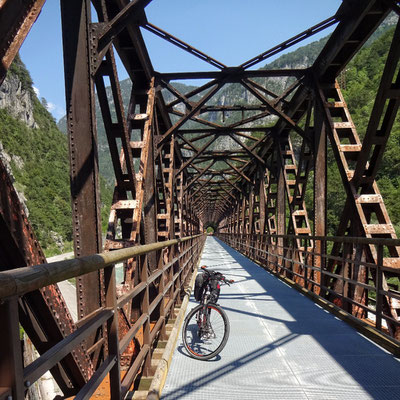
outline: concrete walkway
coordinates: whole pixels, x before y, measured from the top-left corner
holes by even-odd
[[[58,286],[63,296],[67,306],[71,314],[73,321],[76,322],[78,318],[77,307],[76,286],[67,280],[58,283]],[[48,263],[66,260],[74,257],[74,252],[71,252],[47,258]]]
[[[179,337],[162,394],[162,400],[189,399],[211,399],[215,400],[232,399],[305,399],[331,400],[400,399],[400,362],[390,354],[364,337],[355,330],[270,274],[214,237],[208,236],[201,263],[224,273],[228,278],[237,281],[231,287],[222,286],[219,303],[228,314],[231,327],[228,343],[218,357],[209,361],[198,361],[188,356]],[[192,296],[187,312],[196,306]]]

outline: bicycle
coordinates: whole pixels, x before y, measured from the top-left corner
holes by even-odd
[[[207,360],[212,358],[219,354],[226,345],[229,335],[230,329],[228,317],[223,309],[217,304],[220,288],[220,282],[230,285],[234,280],[227,280],[220,272],[208,270],[205,266],[202,266],[203,273],[196,276],[195,299],[201,303],[190,311],[183,324],[182,337],[184,345],[190,356],[196,359],[203,360]]]

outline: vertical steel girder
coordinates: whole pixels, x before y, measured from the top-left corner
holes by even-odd
[[[100,252],[102,248],[100,202],[97,145],[97,137],[95,115],[94,81],[90,72],[91,48],[89,32],[90,14],[90,0],[70,1],[61,0],[61,9],[63,40],[67,117],[67,127],[69,140],[71,188],[73,225],[74,248],[76,257],[88,255]],[[103,301],[104,289],[100,272],[93,272],[77,279],[78,318],[82,318],[101,307]],[[102,335],[101,331],[91,337],[87,342],[88,349],[92,348],[100,340]],[[96,365],[101,358],[102,347],[94,347],[93,360]]]
[[[267,228],[266,232],[272,235],[277,234],[277,218],[276,218],[278,195],[277,194],[278,182],[277,178],[278,170],[276,164],[273,169],[269,170],[267,174],[267,185],[268,185],[266,202],[267,210],[266,216],[267,220]]]
[[[323,111],[319,102],[316,102],[315,107],[314,145],[314,236],[326,236],[327,232],[327,128],[326,123],[323,117]],[[325,268],[325,258],[321,256],[314,258],[314,265],[320,269],[320,270]],[[323,241],[315,241],[315,250],[317,254],[321,254],[327,250],[323,248]],[[321,273],[315,270],[314,279],[317,283],[321,283]],[[316,289],[319,295],[318,287]]]
[[[0,394],[4,399],[9,398],[16,398],[20,399],[24,398],[25,391],[23,379],[22,356],[22,352],[19,338],[20,334],[20,330],[18,314],[18,300],[14,299],[13,301],[0,304],[0,318],[3,327],[0,332],[0,338],[2,345],[0,348],[0,360],[3,360],[0,364],[0,386],[1,390]],[[7,359],[7,364],[3,361]]]

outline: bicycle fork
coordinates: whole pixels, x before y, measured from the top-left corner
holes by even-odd
[[[215,338],[215,334],[213,330],[211,325],[210,318],[211,309],[208,308],[205,304],[201,311],[200,309],[197,320],[197,322],[199,330],[199,336],[206,339]]]

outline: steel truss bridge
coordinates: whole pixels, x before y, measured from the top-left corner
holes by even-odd
[[[400,13],[398,0],[345,0],[333,16],[237,66],[227,66],[149,22],[144,11],[151,0],[61,0],[64,58],[75,259],[48,264],[4,166],[0,163],[0,258],[1,262],[0,287],[0,398],[23,399],[25,391],[49,369],[65,396],[89,398],[108,373],[111,399],[119,399],[129,392],[138,375],[151,375],[151,358],[158,343],[167,338],[167,322],[172,320],[200,256],[206,227],[212,226],[221,239],[274,272],[362,321],[374,314],[370,322],[391,351],[398,352],[400,336],[400,287],[388,284],[388,278],[400,276],[400,245],[375,179],[400,105],[400,23],[395,31],[366,131],[360,137],[337,80],[347,65],[390,12]],[[6,73],[33,23],[39,15],[45,0],[0,0],[0,84],[4,81]],[[142,33],[144,29],[211,65],[210,71],[166,73],[154,70]],[[106,239],[102,242],[95,100],[99,103],[115,175],[115,185]],[[251,69],[271,57],[333,25],[334,31],[311,67],[302,69]],[[327,237],[327,148],[332,150],[347,198],[335,237]],[[56,282],[76,277],[79,321],[73,321]],[[27,366],[22,363],[19,329],[20,324],[41,356]],[[114,54],[117,52],[132,83],[129,105],[124,107]],[[228,87],[238,87],[244,95],[237,103],[219,104],[214,97]],[[208,82],[184,94],[172,82],[187,79]],[[124,284],[116,287],[114,263],[124,261]],[[306,210],[305,194],[307,185],[313,186],[313,207]],[[276,92],[277,77],[287,80],[286,88]],[[105,92],[108,81],[111,85],[111,97]]]

